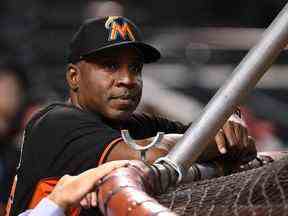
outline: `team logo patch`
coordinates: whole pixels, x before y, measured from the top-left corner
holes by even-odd
[[[135,41],[135,38],[132,30],[130,25],[126,20],[121,17],[114,16],[110,16],[107,20],[105,24],[105,28],[109,30],[109,35],[108,39],[109,41],[118,40],[122,41],[123,40],[128,40]]]

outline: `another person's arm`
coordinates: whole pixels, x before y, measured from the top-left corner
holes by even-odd
[[[126,165],[130,162],[126,160],[120,161],[114,161],[106,163],[96,168],[91,169],[84,172],[76,176],[65,175],[60,179],[51,193],[46,198],[42,199],[34,209],[28,210],[20,214],[19,216],[64,216],[67,209],[80,205],[92,205],[87,207],[93,207],[97,206],[97,201],[96,192],[94,191],[95,185],[99,179],[108,174],[115,169]]]

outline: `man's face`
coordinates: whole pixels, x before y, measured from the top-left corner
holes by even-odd
[[[119,48],[111,49],[103,54],[93,58],[79,62],[77,66],[79,69],[79,79],[78,88],[76,92],[79,104],[83,109],[87,109],[94,112],[98,112],[106,118],[118,121],[127,118],[137,107],[140,101],[142,93],[142,78],[141,73],[143,64],[139,54],[135,48]]]

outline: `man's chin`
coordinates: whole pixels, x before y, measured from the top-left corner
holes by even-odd
[[[134,111],[135,110],[115,110],[109,114],[109,118],[114,121],[122,121],[127,119],[131,116]]]

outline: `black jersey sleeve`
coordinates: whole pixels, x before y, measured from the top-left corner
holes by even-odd
[[[113,129],[106,124],[97,116],[90,113],[84,112],[74,107],[66,106],[65,105],[59,106],[59,105],[43,118],[31,132],[28,136],[27,142],[24,143],[24,152],[23,156],[27,158],[27,163],[32,162],[32,156],[37,157],[42,169],[47,167],[47,170],[43,171],[43,175],[46,175],[48,169],[50,175],[72,174],[73,175],[77,174],[85,170],[96,166],[101,154],[108,144],[121,136],[118,130]]]

